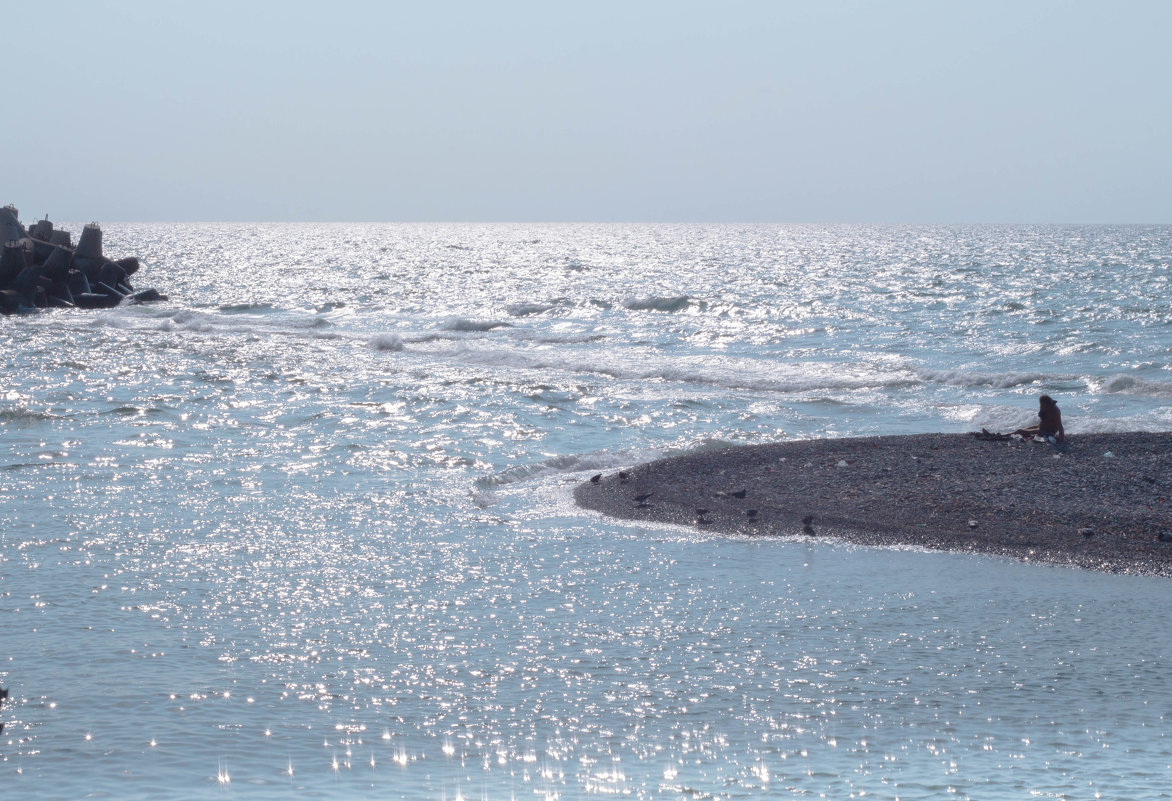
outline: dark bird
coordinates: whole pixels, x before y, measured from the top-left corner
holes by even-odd
[[[747,492],[744,488],[739,490],[727,493],[729,498],[730,497],[738,499],[745,499]]]
[[[601,482],[602,477],[601,473],[595,475],[590,478],[590,482],[593,484],[597,484]]]
[[[654,495],[654,492],[649,492],[634,496],[634,499],[638,506],[641,507],[647,506],[647,500]]]
[[[747,517],[751,518],[755,518],[758,513],[758,509],[750,509],[745,512]]]
[[[1095,533],[1093,528],[1080,528],[1077,533],[1081,534],[1084,538],[1091,538]]]
[[[625,471],[619,471],[618,476],[621,482],[625,482],[629,478],[629,474]]]
[[[694,511],[698,517],[702,517],[707,514],[710,510],[706,508],[698,508]]]
[[[1166,533],[1162,533],[1158,536],[1158,540],[1165,543],[1172,542],[1172,534]]]
[[[813,515],[807,515],[802,519],[803,525],[803,534],[810,536],[816,536],[812,526],[812,522],[814,518]]]

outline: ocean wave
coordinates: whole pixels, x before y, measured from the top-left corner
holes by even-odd
[[[650,380],[659,380],[715,386],[719,388],[788,393],[803,393],[815,391],[852,390],[915,386],[919,383],[909,374],[897,371],[853,374],[848,372],[797,374],[777,376],[762,375],[754,376],[744,372],[734,371],[723,373],[700,370],[666,367],[636,373],[630,376],[614,376]]]
[[[1098,391],[1109,394],[1121,394],[1151,397],[1172,397],[1172,382],[1157,381],[1124,374],[1118,374],[1107,377],[1094,385]]]
[[[921,383],[914,374],[902,369],[877,370],[869,365],[818,364],[790,365],[770,368],[755,360],[728,360],[717,365],[704,358],[647,364],[646,360],[590,360],[578,358],[552,358],[544,352],[538,356],[506,349],[478,349],[463,347],[447,353],[449,357],[480,365],[600,375],[623,381],[690,383],[726,389],[787,393],[905,387]]]
[[[1172,411],[1162,409],[1135,415],[1113,418],[1091,417],[1080,417],[1072,419],[1064,425],[1065,431],[1068,436],[1087,433],[1107,433],[1141,431],[1150,432],[1166,432],[1172,429]]]
[[[243,314],[239,311],[225,314],[221,307],[211,311],[195,309],[170,309],[160,314],[141,313],[138,306],[131,311],[94,317],[94,325],[117,328],[147,329],[201,333],[248,334],[267,335],[283,333],[298,336],[308,332],[316,338],[335,338],[340,336],[337,324],[324,316],[299,312],[287,312],[283,314],[263,317]],[[107,312],[117,312],[125,307],[118,307]]]
[[[369,341],[369,345],[376,350],[394,352],[402,351],[404,347],[403,339],[397,334],[391,333],[387,333],[374,336]]]
[[[511,327],[510,323],[504,321],[486,320],[476,320],[456,317],[447,319],[441,326],[441,330],[461,332],[484,332],[503,327]]]
[[[536,315],[541,314],[556,308],[558,304],[554,303],[539,303],[532,302],[528,303],[517,303],[506,306],[506,310],[511,316],[520,317]]]
[[[961,370],[945,370],[917,369],[915,375],[924,382],[963,387],[985,387],[1004,389],[1038,383],[1073,380],[1073,376],[1058,376],[1037,372],[983,373]]]
[[[237,314],[275,311],[276,307],[268,303],[239,303],[237,304],[227,304],[217,307],[217,311],[228,314]]]
[[[630,298],[622,302],[624,308],[635,311],[649,311],[680,312],[688,309],[694,304],[702,311],[707,305],[700,301],[694,301],[688,296],[651,296],[643,298]]]
[[[163,325],[167,328],[173,328],[181,330],[199,332],[217,330],[227,326],[223,323],[219,323],[213,315],[189,309],[176,311]],[[241,327],[242,323],[232,322],[231,327]]]
[[[333,327],[336,324],[326,318],[318,316],[310,318],[295,318],[283,321],[287,327],[299,329],[317,329]]]
[[[35,411],[21,407],[9,409],[0,409],[0,424],[10,423],[19,424],[31,424],[56,419],[53,415]]]
[[[606,334],[590,334],[584,333],[582,334],[570,334],[558,336],[554,335],[550,335],[533,337],[531,341],[541,344],[587,344],[602,341],[608,338]]]

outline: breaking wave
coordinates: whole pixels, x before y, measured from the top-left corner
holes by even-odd
[[[702,310],[706,306],[701,302],[695,301],[687,295],[682,296],[653,296],[642,298],[630,298],[622,302],[624,308],[635,311],[652,311],[675,312],[685,311],[694,304]]]
[[[523,369],[599,375],[625,381],[682,383],[703,385],[726,389],[790,393],[914,386],[920,383],[914,374],[901,368],[878,369],[863,363],[838,364],[826,363],[795,365],[776,365],[764,369],[761,363],[753,360],[727,359],[715,363],[708,359],[643,360],[627,358],[602,360],[575,356],[555,350],[544,350],[534,353],[502,349],[481,349],[461,347],[446,353],[448,357],[472,364]]]
[[[539,315],[557,308],[558,303],[516,303],[507,306],[506,310],[511,316],[520,317]]]
[[[370,346],[379,351],[397,352],[404,350],[404,343],[402,339],[398,334],[391,333],[377,335],[369,341]]]
[[[1037,372],[981,373],[962,370],[945,370],[917,369],[916,376],[924,382],[961,387],[983,387],[1004,389],[1038,383],[1073,380],[1073,376],[1058,376]]]
[[[455,317],[447,320],[440,325],[441,330],[460,332],[484,332],[503,327],[511,327],[510,323],[504,321],[486,320],[477,320]]]
[[[1150,397],[1172,397],[1172,382],[1157,381],[1123,374],[1118,374],[1106,378],[1096,387],[1099,391],[1110,394],[1120,394]]]

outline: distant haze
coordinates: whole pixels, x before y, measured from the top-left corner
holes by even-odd
[[[1172,222],[1172,2],[1118,2],[799,2],[361,3],[343,2],[71,2],[6,4],[2,45],[7,81],[1,202],[19,205],[23,219],[129,221],[170,220],[938,222]]]

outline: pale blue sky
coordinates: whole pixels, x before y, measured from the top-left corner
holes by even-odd
[[[9,82],[4,115],[5,172],[0,203],[15,202],[27,222],[47,212],[55,220],[305,220],[915,222],[1172,222],[1172,3],[1161,0],[972,2],[587,2],[583,3],[153,2],[5,3],[3,57]]]

